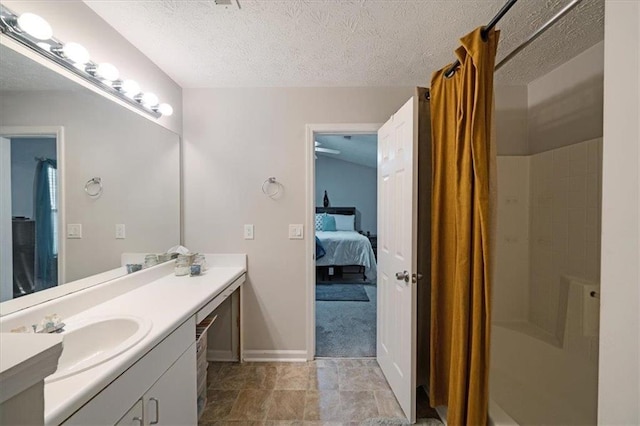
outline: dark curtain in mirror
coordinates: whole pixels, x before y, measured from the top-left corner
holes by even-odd
[[[35,283],[36,291],[57,286],[57,259],[58,255],[57,238],[57,213],[58,209],[57,202],[57,168],[55,160],[47,159],[39,159],[37,165],[34,185],[35,229],[36,244],[35,251]]]

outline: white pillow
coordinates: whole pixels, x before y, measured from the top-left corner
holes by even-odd
[[[336,231],[355,231],[355,215],[330,215],[335,218],[336,224]]]

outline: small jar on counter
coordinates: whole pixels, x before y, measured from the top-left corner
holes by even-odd
[[[200,267],[200,271],[204,273],[207,269],[207,264],[205,255],[200,253],[196,253],[194,257],[192,265],[199,265]]]
[[[154,266],[158,264],[158,256],[155,254],[147,254],[145,257],[144,263],[144,267],[147,268]]]
[[[182,276],[189,275],[190,273],[190,268],[191,264],[190,259],[188,256],[183,255],[179,255],[176,261],[175,268],[175,275],[178,276]]]

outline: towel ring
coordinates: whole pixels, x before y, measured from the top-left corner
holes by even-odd
[[[85,185],[84,189],[87,194],[91,197],[98,197],[102,194],[103,188],[102,182],[100,177],[94,177],[88,181]],[[93,188],[97,185],[97,189]]]
[[[280,190],[280,185],[277,181],[275,177],[270,177],[264,181],[262,185],[262,192],[266,195],[272,198],[276,197],[279,194]],[[271,192],[269,192],[269,186],[273,184],[277,185],[275,191]]]

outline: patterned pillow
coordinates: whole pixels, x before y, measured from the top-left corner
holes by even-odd
[[[322,231],[323,229],[323,214],[316,214],[315,217],[315,230],[318,231]]]

